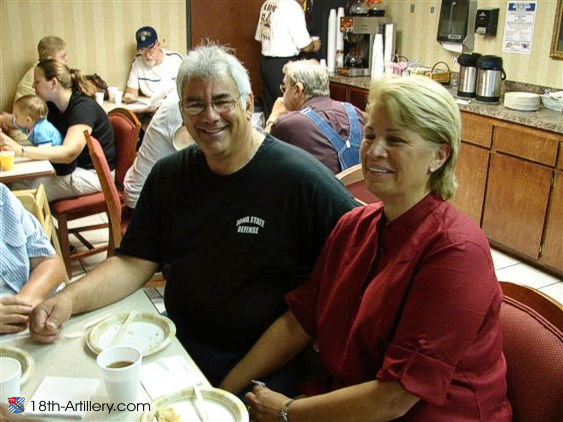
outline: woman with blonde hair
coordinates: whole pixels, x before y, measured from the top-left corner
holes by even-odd
[[[47,118],[59,131],[64,139],[62,145],[49,148],[30,146],[23,146],[2,133],[0,144],[4,149],[13,150],[16,155],[32,159],[49,159],[56,169],[56,177],[44,177],[28,181],[14,183],[12,189],[32,189],[42,183],[45,187],[49,201],[58,199],[78,196],[101,191],[101,187],[88,152],[83,132],[87,129],[101,144],[111,169],[115,168],[115,147],[112,127],[105,112],[92,98],[96,89],[84,76],[81,70],[70,69],[63,63],[53,59],[40,61],[35,70],[34,87],[37,95],[46,102],[49,110]]]
[[[243,390],[251,380],[262,377],[284,364],[314,342],[323,368],[305,387],[306,397],[295,401],[264,386],[256,386],[246,396],[253,419],[257,421],[325,422],[336,421],[384,421],[396,419],[414,421],[510,421],[512,411],[506,396],[506,364],[502,350],[502,339],[499,315],[502,295],[494,270],[487,239],[476,225],[446,201],[454,195],[456,185],[454,176],[461,131],[460,113],[452,97],[442,86],[427,77],[387,78],[374,81],[370,90],[364,138],[361,147],[361,160],[366,186],[384,202],[353,209],[341,218],[327,240],[308,281],[285,297],[289,310],[274,323],[222,382],[221,387],[236,392]]]

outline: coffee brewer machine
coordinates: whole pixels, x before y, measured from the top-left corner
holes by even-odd
[[[344,67],[339,67],[336,69],[338,74],[349,76],[370,76],[374,41],[375,35],[378,33],[385,34],[385,24],[390,23],[389,17],[353,16],[345,16],[340,19],[340,31],[344,33]]]

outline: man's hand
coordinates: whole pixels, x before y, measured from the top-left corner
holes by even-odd
[[[30,330],[32,339],[42,343],[49,343],[55,341],[58,337],[64,322],[69,319],[72,313],[72,303],[65,295],[60,294],[46,300],[34,308],[30,316]]]
[[[14,333],[25,330],[28,326],[29,316],[32,310],[32,305],[26,301],[21,299],[16,296],[5,296],[0,301],[0,333]]]

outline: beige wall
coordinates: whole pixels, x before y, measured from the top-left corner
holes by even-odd
[[[150,25],[155,27],[165,48],[172,49],[183,53],[187,52],[186,35],[186,15],[185,0],[114,0],[0,0],[1,37],[0,42],[1,53],[0,72],[0,97],[2,110],[11,110],[12,102],[16,86],[20,78],[37,59],[37,43],[44,35],[58,35],[66,41],[71,66],[82,69],[87,73],[97,73],[110,84],[124,88],[135,49],[134,32],[141,26]]]
[[[475,35],[474,52],[497,55],[503,57],[503,65],[509,80],[563,89],[563,60],[555,60],[549,57],[556,6],[556,0],[538,0],[531,55],[508,53],[502,53],[502,44],[507,5],[508,1],[496,1],[478,0],[478,8],[499,7],[499,17],[498,28],[496,37],[485,38],[481,36]],[[453,64],[452,59],[456,54],[444,50],[436,40],[441,0],[384,0],[388,13],[393,21],[397,23],[399,53],[410,59],[418,59],[423,65],[430,66],[439,60],[447,62],[452,70],[459,71],[459,66]],[[415,4],[415,13],[410,13],[410,4]],[[434,14],[430,13],[430,6],[435,6]]]

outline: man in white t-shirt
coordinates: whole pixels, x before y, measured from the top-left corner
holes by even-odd
[[[155,163],[160,159],[166,156],[182,149],[194,143],[194,140],[183,125],[182,119],[179,108],[178,97],[174,90],[162,104],[153,117],[147,129],[133,164],[128,170],[124,179],[124,190],[125,204],[130,208],[134,209],[146,179]]]
[[[279,88],[283,81],[283,66],[289,61],[294,60],[302,52],[317,52],[320,47],[320,41],[311,39],[306,27],[305,16],[302,6],[303,0],[266,0],[261,7],[260,16],[255,35],[255,39],[261,42],[261,75],[263,83],[263,97],[265,117],[269,116],[276,98],[280,95]]]
[[[133,60],[127,84],[127,87],[123,97],[124,103],[130,103],[136,101],[140,93],[143,95],[151,98],[151,104],[158,105],[171,91],[175,90],[175,82],[177,73],[183,58],[179,53],[162,49],[161,44],[155,29],[149,26],[145,26],[136,31],[137,53]]]

